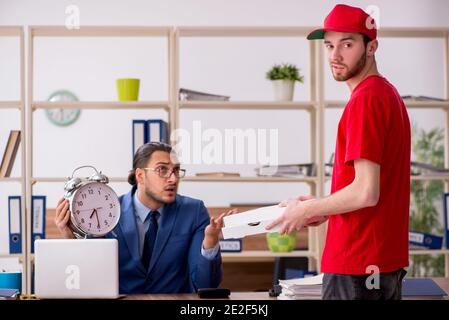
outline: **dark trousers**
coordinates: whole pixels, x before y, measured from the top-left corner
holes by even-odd
[[[393,272],[370,275],[355,275],[339,274],[325,273],[323,278],[322,299],[325,300],[401,300],[402,281],[406,273],[405,269],[400,269]],[[377,276],[378,282],[372,279]]]

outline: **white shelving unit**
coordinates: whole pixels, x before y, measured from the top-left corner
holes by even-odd
[[[20,147],[22,160],[21,163],[21,177],[14,177],[0,178],[0,183],[21,183],[21,199],[22,209],[21,220],[22,242],[22,254],[1,254],[0,258],[5,258],[14,257],[19,259],[23,267],[22,280],[22,288],[26,288],[26,276],[27,272],[26,265],[26,241],[27,237],[25,232],[26,228],[26,195],[26,137],[25,94],[25,58],[24,35],[23,28],[19,26],[0,26],[0,37],[14,37],[19,39],[19,76],[20,98],[16,101],[0,101],[0,109],[17,109],[20,117],[21,142]]]
[[[309,95],[310,101],[277,102],[273,101],[177,101],[177,114],[176,128],[179,128],[179,111],[185,109],[208,110],[212,112],[217,109],[232,110],[303,110],[309,113],[311,124],[310,128],[311,146],[310,153],[312,162],[323,163],[322,153],[316,146],[321,144],[320,123],[322,123],[323,113],[318,107],[316,78],[313,66],[317,65],[317,51],[315,42],[309,42],[309,62],[311,66],[308,78],[311,79]],[[280,37],[305,38],[310,29],[301,27],[178,27],[175,31],[175,57],[176,61],[175,72],[175,91],[178,92],[180,85],[179,71],[180,67],[180,39],[187,38],[210,37],[214,38],[219,37]],[[296,251],[285,254],[275,254],[269,251],[244,251],[240,253],[223,253],[224,261],[239,261],[272,261],[274,257],[285,256],[292,256],[309,257],[309,269],[319,268],[321,257],[320,253],[324,245],[323,227],[309,229],[308,242],[309,248],[305,251]],[[257,183],[278,182],[305,183],[309,185],[312,194],[318,197],[323,196],[324,174],[323,166],[318,165],[318,173],[316,177],[294,178],[262,177],[226,177],[220,178],[198,177],[187,177],[184,181],[207,182],[252,182]]]
[[[62,26],[31,26],[28,30],[28,84],[27,93],[28,97],[27,112],[28,125],[27,130],[27,136],[28,142],[26,152],[26,181],[27,211],[31,212],[30,204],[33,193],[33,186],[37,183],[58,183],[67,181],[67,177],[34,177],[33,172],[33,112],[39,109],[71,109],[76,108],[80,109],[101,110],[107,110],[111,112],[114,110],[126,110],[163,109],[168,113],[169,123],[174,123],[174,112],[175,108],[173,96],[171,94],[173,91],[173,79],[171,75],[173,72],[173,28],[167,27],[122,27],[110,26],[106,27],[100,26],[84,26],[76,31],[76,29],[70,30]],[[154,37],[164,38],[167,40],[168,74],[168,78],[169,94],[166,101],[137,101],[133,102],[99,101],[56,102],[40,101],[35,101],[33,97],[34,77],[33,69],[34,63],[34,42],[37,37],[141,37],[145,38]],[[32,263],[32,259],[30,237],[28,237],[26,246],[27,258],[27,265],[26,294],[30,294],[32,281],[31,277]],[[31,217],[29,213],[26,218],[27,234],[31,234]],[[110,182],[127,182],[126,178],[118,177],[110,178]],[[174,128],[170,126],[170,131]]]
[[[245,101],[206,102],[202,101],[178,101],[180,56],[180,38],[192,37],[297,37],[304,38],[313,27],[125,27],[90,27],[84,26],[78,30],[69,30],[61,26],[28,27],[28,80],[26,113],[24,112],[23,43],[23,30],[19,27],[4,27],[0,29],[0,36],[19,36],[21,40],[21,101],[6,102],[0,100],[0,108],[13,108],[21,110],[23,134],[22,142],[26,141],[26,149],[22,147],[23,165],[23,178],[0,179],[1,184],[10,181],[22,182],[24,200],[27,210],[22,224],[26,235],[31,234],[30,215],[30,207],[34,184],[52,182],[58,183],[66,181],[66,177],[35,177],[33,173],[33,111],[40,109],[63,108],[98,109],[111,110],[123,110],[162,109],[168,111],[170,131],[179,128],[180,110],[192,109],[213,111],[218,109],[225,110],[305,110],[310,117],[310,149],[311,161],[317,163],[317,176],[304,178],[254,177],[186,177],[184,181],[205,183],[210,182],[276,183],[285,182],[309,185],[312,194],[318,197],[324,196],[324,184],[331,178],[324,175],[324,121],[326,109],[343,107],[347,101],[327,101],[324,97],[324,52],[318,41],[308,41],[310,71],[308,76],[310,80],[309,101],[299,102]],[[66,103],[58,103],[43,101],[35,101],[33,97],[34,77],[33,73],[34,57],[34,41],[36,37],[165,37],[168,43],[168,71],[169,93],[167,101],[116,102],[112,101],[85,101]],[[240,253],[223,253],[223,261],[243,261],[248,262],[271,261],[276,257],[309,257],[309,268],[319,268],[326,232],[326,225],[315,228],[309,228],[308,249],[295,251],[288,253],[274,253],[267,251],[244,251]],[[436,37],[444,39],[445,98],[449,98],[449,46],[448,41],[449,29],[391,28],[383,28],[379,33],[379,37]],[[441,109],[446,112],[445,166],[449,168],[449,102],[409,102],[407,108]],[[24,269],[26,276],[23,281],[24,292],[29,294],[31,289],[32,256],[30,252],[30,236],[24,236]],[[449,249],[411,251],[410,255],[425,254],[443,254],[446,258],[446,276],[449,276]],[[449,191],[449,177],[431,176],[412,176],[411,180],[443,180]],[[127,182],[126,177],[112,177],[111,182]],[[29,125],[25,129],[25,117]]]

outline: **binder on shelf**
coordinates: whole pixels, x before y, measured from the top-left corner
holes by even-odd
[[[144,144],[150,142],[160,142],[169,143],[168,124],[164,121],[160,119],[153,119],[145,120],[142,119],[138,120],[133,120],[132,123],[132,157],[139,147]]]
[[[442,247],[443,237],[431,234],[413,231],[409,231],[409,241],[410,245],[429,249],[441,249]]]
[[[195,176],[202,177],[239,177],[241,176],[240,173],[236,172],[198,172],[200,173],[196,173]]]
[[[21,222],[21,196],[9,196],[8,199],[9,224],[9,243],[10,253],[13,254],[18,253],[22,253],[22,245]]]
[[[138,148],[145,143],[146,143],[147,139],[146,121],[144,120],[133,120],[132,125],[132,157],[134,157],[134,155]]]
[[[3,156],[2,161],[0,167],[0,178],[9,177],[11,173],[17,153],[20,144],[21,136],[21,132],[17,130],[11,130],[9,136]]]
[[[34,241],[40,239],[44,239],[45,237],[46,201],[46,196],[37,196],[33,195],[32,198],[31,210],[32,212],[31,222],[32,228],[31,249],[31,253],[34,253]]]
[[[168,125],[165,121],[158,119],[149,119],[151,120],[147,120],[147,141],[145,142],[161,142],[168,143]]]
[[[199,101],[229,101],[230,97],[231,96],[213,94],[184,88],[180,88],[179,91],[179,95],[178,93],[179,100],[184,101],[194,100]]]
[[[446,248],[449,248],[449,193],[444,193],[443,196],[443,204],[444,214],[445,232],[445,238]]]

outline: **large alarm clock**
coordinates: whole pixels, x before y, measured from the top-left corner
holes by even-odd
[[[73,171],[72,175],[66,183],[64,189],[66,192],[64,198],[68,199],[71,213],[69,226],[77,238],[98,237],[102,237],[113,230],[118,223],[120,216],[120,203],[117,194],[106,184],[110,181],[106,176],[91,166],[82,166],[77,168]],[[93,168],[96,172],[87,178],[74,177],[74,173],[79,169],[88,167]]]

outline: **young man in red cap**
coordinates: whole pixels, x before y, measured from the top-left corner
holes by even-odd
[[[308,195],[282,202],[287,207],[282,216],[271,224],[268,228],[281,224],[281,233],[288,233],[329,220],[325,247],[323,252],[321,270],[324,274],[323,283],[323,299],[401,299],[401,282],[406,272],[403,268],[408,266],[408,233],[410,186],[410,124],[406,108],[396,89],[377,70],[375,53],[378,46],[377,33],[373,19],[361,9],[344,5],[337,5],[324,20],[324,28],[316,30],[308,35],[308,39],[323,39],[333,76],[338,81],[345,81],[352,93],[339,122],[332,179],[331,195],[321,199],[314,199]]]

